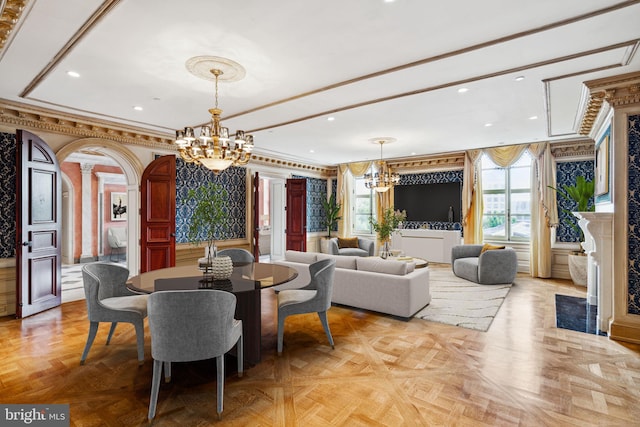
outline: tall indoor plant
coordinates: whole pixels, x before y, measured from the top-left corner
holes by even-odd
[[[340,214],[341,204],[337,203],[336,199],[335,194],[331,194],[331,195],[328,199],[324,198],[322,200],[322,206],[324,210],[325,216],[323,220],[323,224],[327,229],[327,239],[331,238],[331,231],[334,230],[338,223],[341,218]]]
[[[389,243],[391,234],[398,226],[402,222],[406,219],[406,211],[395,210],[391,207],[384,210],[382,217],[377,222],[370,218],[370,223],[378,235],[378,239],[382,242],[382,247],[381,256],[385,259],[389,252]]]
[[[226,231],[228,227],[228,213],[225,205],[225,201],[228,197],[228,192],[220,185],[210,182],[194,189],[189,189],[183,203],[187,204],[192,206],[193,210],[188,224],[187,235],[189,242],[195,245],[199,245],[202,241],[206,242],[209,261],[215,256],[214,252],[216,238]]]
[[[561,198],[570,202],[574,209],[560,208],[566,214],[564,223],[576,231],[579,237],[580,247],[578,251],[568,255],[569,272],[574,283],[585,286],[587,282],[587,258],[584,254],[584,250],[582,244],[585,238],[582,230],[579,226],[575,217],[572,212],[590,212],[595,210],[595,207],[591,201],[594,195],[594,181],[585,179],[582,175],[576,177],[576,182],[572,185],[563,185],[561,188],[549,187],[556,191]]]

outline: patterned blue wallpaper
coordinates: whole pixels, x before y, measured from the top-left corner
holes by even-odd
[[[627,197],[628,203],[628,285],[628,313],[638,315],[640,315],[640,199],[640,115],[629,116],[628,131],[628,139],[629,143],[628,152],[628,193]]]
[[[246,198],[246,169],[242,167],[230,167],[217,175],[203,167],[192,163],[187,163],[178,157],[176,168],[176,243],[187,243],[187,225],[193,208],[183,202],[190,188],[195,188],[206,183],[211,182],[222,185],[228,192],[229,198],[226,206],[229,212],[229,228],[218,236],[219,240],[234,239],[241,239],[246,237],[246,218],[247,213]]]
[[[295,175],[291,178],[298,179],[306,179],[307,205],[307,217],[306,219],[308,232],[321,232],[326,230],[323,225],[323,220],[325,216],[325,212],[322,205],[322,199],[327,197],[327,192],[328,180]]]
[[[15,224],[16,194],[16,171],[15,167],[16,159],[16,134],[0,133],[0,143],[2,147],[2,159],[0,162],[0,174],[2,178],[0,181],[0,258],[7,258],[15,256],[15,235],[16,229]]]
[[[558,162],[556,170],[557,188],[562,188],[563,185],[574,185],[577,176],[583,176],[587,180],[594,180],[594,161],[577,161],[575,162]],[[579,242],[579,233],[567,224],[570,222],[577,226],[577,217],[562,211],[563,208],[572,211],[576,209],[576,203],[566,200],[558,195],[557,198],[559,224],[556,230],[556,241],[561,242]],[[590,204],[594,203],[592,198]]]
[[[463,170],[455,170],[453,171],[447,171],[423,173],[401,175],[399,185],[423,184],[444,183],[456,182],[463,183]],[[403,224],[403,228],[412,229],[427,228],[439,230],[447,230],[451,227],[456,230],[462,230],[461,222],[455,222],[451,224],[447,222],[429,221],[407,221]],[[458,212],[462,212],[462,194],[460,194],[460,204]]]

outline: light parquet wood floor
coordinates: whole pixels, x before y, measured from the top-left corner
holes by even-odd
[[[263,362],[246,370],[243,379],[230,372],[225,387],[223,421],[217,421],[215,413],[215,363],[211,361],[174,365],[172,383],[161,385],[156,419],[153,424],[159,426],[501,426],[640,426],[640,347],[613,341],[604,337],[555,328],[554,294],[584,296],[584,290],[564,281],[536,280],[520,274],[488,332],[480,332],[416,319],[406,322],[386,316],[340,307],[332,307],[328,317],[337,348],[329,348],[319,320],[312,314],[287,318],[284,355],[276,356],[275,299],[271,290],[263,290]],[[88,329],[84,301],[76,301],[23,320],[5,318],[0,321],[0,403],[70,403],[71,426],[146,426],[152,368],[149,334],[147,330],[144,366],[137,367],[134,327],[120,324],[110,346],[104,346],[109,326],[102,325],[85,366],[78,365]]]

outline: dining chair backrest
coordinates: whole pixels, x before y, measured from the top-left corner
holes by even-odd
[[[311,300],[306,303],[304,303],[309,311],[327,311],[331,306],[331,299],[334,277],[336,262],[332,259],[324,259],[316,262],[310,265],[311,280],[308,289],[315,289],[317,292],[316,296]]]
[[[83,279],[83,283],[88,312],[89,321],[105,321],[105,320],[98,318],[106,309],[99,304],[99,301],[109,298],[125,296],[129,296],[132,294],[126,287],[126,282],[129,276],[129,270],[122,266],[115,264],[97,262],[84,265],[82,269]],[[107,321],[111,321],[110,316]]]
[[[240,248],[227,248],[229,249],[224,249],[217,252],[217,256],[229,256],[234,264],[241,263],[250,263],[255,261],[254,256],[248,251],[244,249]]]
[[[238,339],[233,340],[231,333],[234,323],[234,317],[236,305],[236,297],[231,293],[223,291],[207,289],[203,290],[155,292],[148,297],[148,318],[151,337],[151,349],[153,359],[165,362],[182,362],[209,359],[223,354],[230,350]]]

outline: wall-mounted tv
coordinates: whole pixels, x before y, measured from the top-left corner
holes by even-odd
[[[449,183],[420,184],[402,185],[398,185],[394,187],[394,208],[398,210],[406,210],[407,216],[407,221],[431,221],[448,222],[448,217],[449,207],[453,207],[453,222],[460,222],[461,214],[461,183],[457,182]]]

